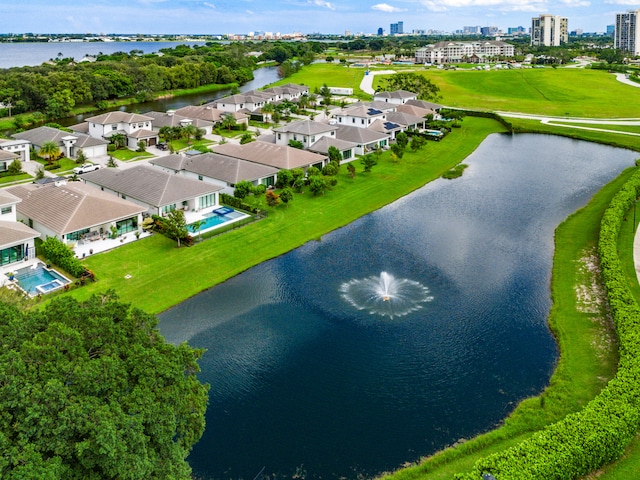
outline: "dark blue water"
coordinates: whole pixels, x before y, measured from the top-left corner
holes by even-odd
[[[550,308],[549,289],[554,229],[563,219],[582,206],[602,186],[633,162],[637,153],[557,137],[526,135],[492,135],[466,161],[469,165],[462,178],[452,181],[438,180],[391,205],[281,257],[258,266],[160,315],[160,329],[170,342],[187,342],[208,349],[201,361],[201,379],[211,385],[206,431],[188,459],[198,479],[252,479],[262,470],[272,477],[318,479],[370,477],[495,427],[522,398],[537,394],[547,385],[557,357],[557,348],[545,322]],[[381,271],[427,286],[433,299],[406,316],[389,318],[357,309],[342,297],[341,286],[346,282],[380,275]]]

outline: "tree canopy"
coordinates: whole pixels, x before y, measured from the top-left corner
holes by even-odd
[[[397,73],[386,78],[386,87],[382,89],[386,91],[404,90],[412,92],[417,94],[419,99],[426,100],[438,100],[440,97],[440,90],[438,86],[422,75],[417,73],[404,72],[406,73]]]
[[[0,477],[4,479],[42,478],[53,479],[147,479],[191,479],[191,470],[185,458],[203,432],[208,388],[197,380],[197,361],[203,352],[183,344],[177,347],[167,344],[157,330],[157,318],[121,302],[112,290],[81,302],[69,297],[56,298],[42,311],[24,312],[9,304],[0,303],[0,335],[4,341],[1,352],[0,413]]]

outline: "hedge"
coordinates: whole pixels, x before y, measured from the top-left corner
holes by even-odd
[[[480,460],[476,463],[472,472],[465,475],[456,475],[457,479],[480,480],[488,472],[498,480],[572,479],[581,477],[619,458],[640,429],[640,308],[628,287],[617,250],[618,235],[624,219],[640,192],[640,169],[630,179],[615,196],[602,218],[598,250],[611,313],[619,339],[619,351],[620,357],[617,374],[599,394],[581,411],[568,415],[562,420],[543,429],[518,445]]]

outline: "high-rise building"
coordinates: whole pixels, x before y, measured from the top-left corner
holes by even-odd
[[[606,34],[609,36],[614,36],[615,34],[615,24],[611,24],[606,26]]]
[[[382,36],[384,33],[384,29],[381,27],[379,27],[377,31],[377,35],[380,36]]]
[[[401,34],[403,34],[403,23],[404,22],[400,21],[399,22],[390,24],[390,35]]]
[[[568,21],[566,17],[554,16],[549,14],[545,14],[532,18],[531,41],[531,46],[557,46],[568,41]]]
[[[623,13],[616,14],[616,18],[614,40],[614,48],[619,49],[623,52],[627,52],[634,56],[640,55],[640,27],[637,22],[640,18],[640,10],[636,10]]]
[[[481,27],[480,32],[482,36],[494,36],[498,34],[499,28],[495,26],[489,26],[485,27]]]

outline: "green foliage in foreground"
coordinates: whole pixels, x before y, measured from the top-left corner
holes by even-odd
[[[442,175],[442,178],[447,179],[453,179],[461,177],[464,171],[468,166],[469,165],[464,164],[460,164],[446,172]]]
[[[489,457],[477,463],[472,473],[459,478],[470,479],[481,479],[483,473],[490,472],[500,479],[520,479],[579,478],[600,467],[619,458],[640,429],[640,315],[640,308],[629,288],[621,265],[617,247],[620,230],[633,203],[640,194],[640,170],[624,186],[613,199],[602,220],[598,249],[611,312],[620,342],[620,359],[616,375],[593,401],[579,412],[569,415],[559,422],[551,425],[515,447]]]
[[[184,345],[175,347],[165,342],[156,329],[157,318],[119,302],[113,292],[93,296],[83,304],[70,297],[55,299],[43,311],[24,313],[12,306],[0,302],[0,334],[3,344],[0,357],[0,477],[7,480],[18,479],[191,479],[191,470],[185,459],[191,448],[203,433],[208,388],[198,382],[195,375],[199,371],[197,361],[203,352]]]

